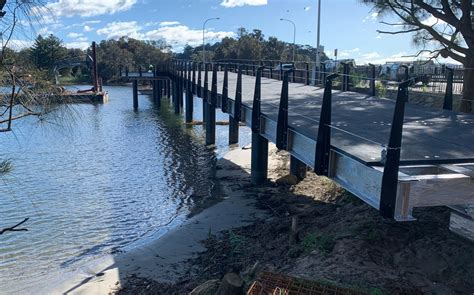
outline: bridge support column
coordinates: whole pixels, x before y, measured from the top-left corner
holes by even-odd
[[[180,114],[180,102],[182,99],[182,90],[180,84],[179,78],[177,78],[175,82],[175,90],[176,96],[174,99],[174,113],[176,114]]]
[[[252,120],[251,124],[252,134],[251,168],[251,182],[256,185],[264,183],[267,179],[268,173],[268,140],[260,135],[261,127],[261,79],[264,67],[260,66],[256,71],[256,75],[254,97],[252,107]]]
[[[251,180],[252,184],[256,184],[256,185],[264,183],[267,179],[268,175],[268,140],[262,136],[258,133],[252,132],[252,140],[251,163]]]
[[[152,92],[153,102],[156,103],[157,103],[158,99],[158,89],[157,82],[158,81],[154,80],[150,83],[152,83]]]
[[[171,96],[171,80],[166,80],[166,87],[165,85],[166,89],[165,90],[167,98],[169,99]]]
[[[232,115],[229,115],[229,145],[237,144],[239,140],[239,121],[235,119],[234,118]]]
[[[134,80],[133,83],[133,107],[136,111],[138,108],[138,80]]]
[[[157,81],[155,81],[156,87],[156,92],[157,90],[156,97],[156,103],[158,107],[161,107],[162,91],[162,82],[164,81],[159,80]]]
[[[303,180],[306,176],[307,170],[307,166],[301,161],[295,157],[294,156],[290,156],[290,174],[296,176],[297,179],[299,180]]]
[[[216,123],[216,111],[214,106],[209,103],[205,103],[206,112],[206,122],[205,126],[206,134],[206,145],[211,145],[215,144]]]
[[[186,94],[185,113],[185,122],[188,123],[192,123],[193,119],[193,100],[192,85],[188,85],[186,90]]]

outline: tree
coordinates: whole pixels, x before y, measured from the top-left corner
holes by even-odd
[[[375,0],[360,0],[371,6],[382,17],[389,14],[393,15],[401,21],[393,23],[387,22],[381,23],[392,26],[398,29],[390,31],[377,31],[383,34],[413,34],[413,40],[414,44],[421,47],[416,57],[423,53],[429,53],[431,58],[444,57],[449,57],[463,64],[464,68],[464,73],[463,94],[460,109],[461,112],[473,112],[474,90],[474,26],[471,16],[472,10],[474,7],[472,0]]]
[[[31,50],[31,54],[32,58],[35,62],[36,66],[40,69],[49,71],[52,73],[55,66],[57,62],[66,58],[68,53],[67,48],[63,45],[61,40],[57,37],[52,34],[45,38],[40,35],[37,37]]]

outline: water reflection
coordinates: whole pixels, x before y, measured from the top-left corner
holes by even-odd
[[[189,129],[183,127],[182,119],[174,115],[171,108],[155,109],[147,96],[140,96],[139,111],[133,112],[131,87],[106,87],[110,95],[110,103],[103,105],[76,105],[73,110],[79,114],[71,125],[38,125],[32,117],[18,123],[14,133],[1,135],[0,158],[12,158],[14,170],[0,180],[0,226],[13,224],[25,217],[31,217],[27,225],[29,232],[0,235],[0,284],[4,290],[15,293],[40,282],[48,273],[61,272],[61,268],[77,266],[98,255],[116,252],[138,240],[151,236],[174,220],[184,218],[191,205],[190,194],[206,197],[211,193],[213,169],[216,153],[203,145],[203,131],[201,125]],[[217,156],[227,150],[227,126],[217,126]],[[200,119],[202,102],[195,100],[195,118]],[[248,135],[242,133],[242,143],[248,142]],[[226,119],[226,115],[220,114],[218,120]]]

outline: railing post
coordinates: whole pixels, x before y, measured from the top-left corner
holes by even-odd
[[[454,70],[450,68],[446,67],[445,66],[446,71],[446,75],[447,81],[446,88],[443,105],[443,109],[448,110],[452,110],[453,108],[453,88],[454,74]]]
[[[260,135],[260,126],[261,104],[261,78],[264,67],[258,67],[256,74],[254,96],[252,110],[252,120],[251,124],[252,134],[251,166],[251,182],[256,185],[264,183],[267,179],[268,171],[268,140]]]
[[[202,98],[203,97],[202,88],[201,70],[201,63],[198,63],[197,68],[198,72],[198,76],[197,93],[198,97]]]
[[[196,95],[197,91],[196,88],[197,84],[196,86],[196,64],[194,61],[192,64],[192,94],[195,95]]]
[[[142,69],[140,65],[138,69],[139,71],[139,77],[142,77]]]
[[[288,117],[289,83],[289,75],[294,69],[283,72],[283,80],[280,100],[279,107],[277,124],[276,139],[276,147],[280,150],[287,150],[287,141]]]
[[[283,78],[283,63],[281,62],[279,62],[279,79],[277,80],[282,80]]]
[[[228,66],[229,65],[225,64],[224,69],[224,74],[223,85],[222,94],[221,109],[223,113],[227,113],[228,109]]]
[[[310,74],[309,63],[307,62],[305,63],[306,73],[306,85],[310,85]]]
[[[207,108],[206,131],[206,145],[211,145],[215,144],[216,119],[216,114],[217,92],[217,64],[213,64],[212,67],[211,93],[207,103]]]
[[[394,218],[397,194],[398,178],[400,159],[402,138],[404,118],[405,108],[405,104],[408,99],[408,87],[412,82],[410,79],[399,84],[397,96],[391,128],[390,136],[388,145],[386,149],[386,153],[381,188],[380,202],[379,209],[383,217],[388,218]]]
[[[296,69],[295,64],[296,63],[292,62],[292,66],[293,70],[292,75],[292,83],[296,83]]]
[[[241,66],[238,66],[237,69],[238,72],[237,79],[235,97],[233,114],[229,116],[229,143],[230,145],[238,143],[239,135],[239,125],[241,113],[242,91],[242,70]]]
[[[343,65],[343,79],[342,88],[342,92],[349,91],[349,63],[342,63]]]
[[[329,170],[329,165],[331,128],[330,129],[331,119],[332,97],[332,83],[335,78],[340,76],[336,73],[329,75],[326,79],[325,86],[322,104],[318,130],[317,140],[316,144],[315,157],[314,170],[316,174],[328,176]]]
[[[376,68],[374,64],[369,64],[371,72],[370,89],[370,95],[375,97],[376,95],[375,78],[376,80]]]
[[[206,123],[208,106],[208,102],[209,96],[208,98],[209,93],[208,76],[208,65],[206,62],[204,65],[204,86],[202,89],[202,98],[203,118],[203,122],[204,126]]]
[[[138,108],[138,80],[134,79],[136,80],[133,80],[133,106],[134,110],[137,110]]]
[[[127,67],[125,67],[125,76],[128,77],[129,75],[129,68]]]

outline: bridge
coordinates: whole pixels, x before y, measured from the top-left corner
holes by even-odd
[[[163,72],[153,71],[147,72],[121,73],[122,77],[134,81],[134,107],[138,108],[137,80],[151,80],[153,87],[153,101],[159,105],[163,96],[171,97],[175,112],[179,114],[184,109],[186,123],[193,119],[193,100],[196,96],[202,99],[206,132],[206,145],[215,144],[215,113],[217,107],[229,115],[229,144],[238,143],[239,122],[244,122],[252,131],[252,145],[251,176],[253,184],[260,184],[267,179],[268,142],[274,142],[278,149],[286,150],[291,154],[290,174],[304,178],[308,166],[318,174],[327,176],[380,212],[384,217],[402,221],[415,220],[412,214],[414,207],[449,206],[455,211],[451,218],[474,230],[474,221],[468,212],[474,203],[474,115],[452,112],[452,95],[446,94],[445,109],[436,109],[409,104],[410,87],[416,82],[412,79],[395,84],[397,99],[380,98],[369,95],[375,93],[375,75],[369,82],[368,94],[349,91],[349,74],[343,70],[343,74],[328,73],[318,74],[324,84],[320,87],[311,85],[309,71],[304,71],[297,76],[296,70],[285,71],[257,65],[241,65],[233,63],[206,64],[183,61],[173,61]]]

